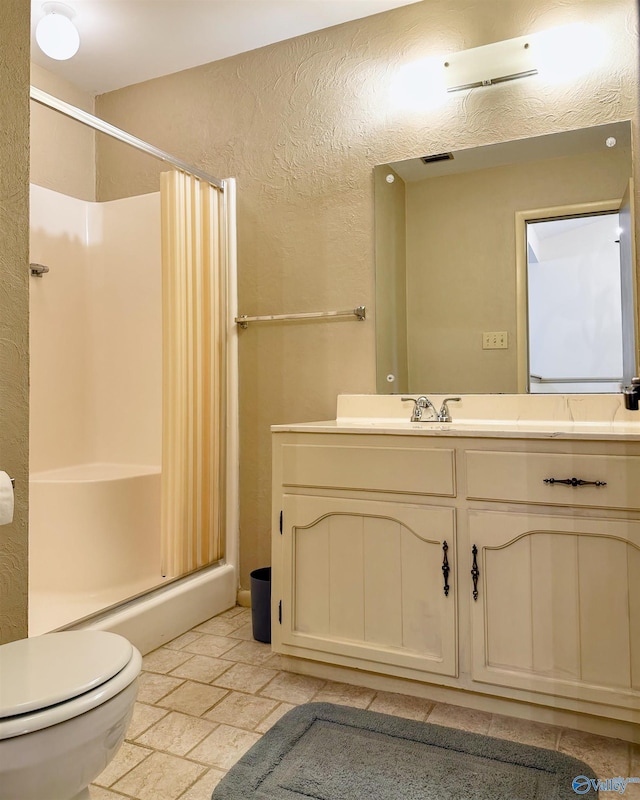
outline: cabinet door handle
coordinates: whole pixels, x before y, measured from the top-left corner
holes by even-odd
[[[450,572],[450,568],[447,555],[448,547],[446,540],[445,540],[442,547],[443,551],[443,562],[442,569],[444,580],[444,595],[448,596],[450,587],[448,581],[448,577]]]
[[[478,550],[476,545],[474,544],[472,548],[473,561],[471,573],[473,581],[473,598],[476,602],[478,598],[478,579],[480,574],[477,562],[477,556]]]
[[[608,484],[603,481],[587,481],[574,477],[572,478],[564,479],[550,478],[544,479],[544,483],[552,485],[557,484],[562,484],[577,487],[586,485],[605,486]]]

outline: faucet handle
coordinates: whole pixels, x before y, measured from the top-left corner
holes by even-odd
[[[442,404],[437,416],[439,422],[451,422],[452,420],[449,412],[448,405],[449,402],[456,402],[461,401],[461,397],[448,397],[443,399]]]
[[[414,402],[414,407],[410,422],[421,421],[423,412],[428,408],[435,414],[436,412],[434,406],[426,396],[422,395],[416,399],[409,397],[401,397],[401,400]]]
[[[423,399],[421,398],[406,397],[404,396],[400,398],[404,402],[412,401],[414,405],[411,416],[410,421],[420,421],[422,417],[423,406],[421,401]]]

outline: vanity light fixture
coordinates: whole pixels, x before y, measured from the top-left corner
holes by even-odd
[[[36,25],[36,41],[41,50],[49,57],[56,60],[67,60],[71,58],[77,53],[80,43],[79,33],[72,20],[75,14],[74,10],[66,4],[58,2],[44,2],[42,8],[44,15]]]
[[[586,23],[573,23],[567,25],[450,54],[442,58],[445,85],[448,92],[452,92],[504,82],[539,74],[545,84],[562,83],[579,77],[596,68],[603,62],[606,55],[607,45],[603,32],[598,28]]]
[[[562,26],[449,54],[437,54],[401,65],[395,73],[389,86],[391,107],[401,110],[423,113],[427,110],[435,110],[445,105],[448,93],[538,75],[541,84],[547,86],[566,84],[596,70],[605,62],[610,46],[603,30],[597,26],[581,22]]]
[[[535,49],[532,45],[533,37],[523,36],[458,52],[447,56],[444,62],[445,85],[448,92],[458,91],[478,87],[491,85],[537,74],[538,70],[535,60]]]

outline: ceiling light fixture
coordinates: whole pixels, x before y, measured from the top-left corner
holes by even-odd
[[[42,8],[44,15],[36,25],[36,41],[41,50],[49,57],[56,60],[67,60],[71,58],[77,53],[80,43],[79,33],[71,19],[76,15],[72,8],[63,3],[57,2],[44,2]]]

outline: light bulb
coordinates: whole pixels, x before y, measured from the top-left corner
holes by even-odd
[[[586,23],[574,23],[534,34],[532,38],[539,74],[548,83],[558,84],[577,79],[600,66],[603,62],[607,51],[607,40],[602,30]]]
[[[447,95],[444,77],[443,57],[429,57],[402,65],[397,71],[392,82],[390,96],[391,107],[398,110],[421,111],[429,109],[436,109],[444,104],[447,99]]]
[[[67,60],[71,58],[77,53],[80,43],[78,31],[69,16],[61,12],[60,8],[61,4],[56,3],[56,9],[46,14],[38,23],[36,29],[36,40],[41,50],[49,57],[56,60]]]

